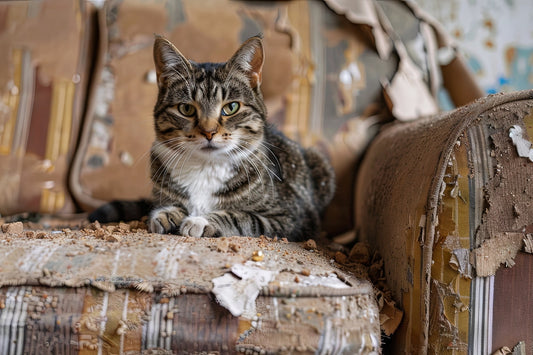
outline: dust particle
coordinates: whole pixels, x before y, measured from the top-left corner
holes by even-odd
[[[338,250],[335,254],[335,259],[337,263],[342,264],[346,264],[348,257],[343,253],[339,251]]]
[[[315,241],[316,240],[310,239],[303,243],[303,245],[304,249],[309,250],[313,250],[317,249],[317,245]]]
[[[1,226],[2,232],[9,234],[19,234],[23,232],[23,223],[21,222],[15,222],[13,223],[6,223]]]
[[[229,243],[229,248],[234,252],[239,252],[241,248],[240,245],[233,243]]]
[[[229,247],[229,243],[227,239],[225,238],[221,238],[217,240],[217,251],[220,252],[227,252]]]

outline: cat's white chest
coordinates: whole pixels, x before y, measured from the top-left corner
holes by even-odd
[[[190,216],[202,216],[215,210],[218,203],[218,198],[214,195],[225,186],[226,182],[234,176],[235,172],[233,167],[230,163],[224,162],[217,162],[217,163],[201,161],[190,161],[181,171],[175,172],[174,177],[175,181],[185,188],[190,197],[186,207]]]

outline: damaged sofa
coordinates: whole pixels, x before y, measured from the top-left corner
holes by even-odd
[[[529,152],[531,92],[486,98],[465,106],[483,95],[448,38],[434,21],[408,1],[291,1],[269,2],[225,1],[108,1],[99,9],[84,1],[54,1],[0,4],[0,55],[8,65],[0,70],[0,212],[3,219],[0,237],[0,353],[129,353],[376,354],[384,348],[391,353],[489,353],[505,346],[531,346],[530,332],[504,332],[505,320],[513,322],[505,310],[505,280],[516,280],[525,270],[530,256],[517,252],[530,241],[527,177],[531,167],[516,151]],[[266,56],[262,88],[271,121],[305,146],[315,145],[330,155],[339,181],[336,196],[325,216],[323,240],[291,243],[268,236],[263,238],[231,237],[216,239],[198,239],[148,233],[142,221],[109,225],[88,224],[83,213],[113,199],[135,199],[149,197],[148,150],[153,138],[151,114],[156,94],[152,57],[153,33],[165,34],[186,56],[199,61],[222,61],[231,54],[243,39],[261,32],[264,36]],[[439,99],[444,90],[458,110],[440,114]],[[498,268],[500,262],[515,266],[510,269]],[[495,249],[509,251],[494,258]],[[489,320],[500,313],[500,324]]]

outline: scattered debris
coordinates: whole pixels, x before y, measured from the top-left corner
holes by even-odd
[[[336,274],[333,273],[326,276],[310,275],[299,279],[299,281],[302,285],[309,286],[322,286],[332,288],[347,288],[351,287],[344,282],[345,281],[340,280]]]
[[[403,317],[403,312],[396,307],[394,301],[383,298],[383,304],[380,308],[380,320],[381,328],[385,334],[385,335],[390,336],[395,332],[399,325]]]
[[[501,348],[492,353],[492,355],[507,355],[512,354],[512,351],[506,346],[505,346]]]
[[[1,226],[2,232],[8,234],[18,234],[22,233],[24,228],[22,222],[15,222],[13,223],[6,223]]]
[[[337,251],[335,254],[335,261],[340,264],[346,264],[348,258],[345,254],[340,251]]]
[[[370,261],[370,253],[368,244],[361,242],[357,242],[352,248],[349,255],[349,259],[350,261],[366,265],[368,265]]]
[[[311,239],[310,239],[303,243],[303,248],[307,250],[313,250],[317,249],[317,245],[315,240]]]
[[[263,261],[264,257],[264,255],[262,251],[260,250],[255,250],[257,251],[253,251],[252,256],[252,260],[257,262],[262,261]]]
[[[238,252],[239,252],[241,248],[239,244],[235,243],[229,243],[229,247],[232,251],[237,253]]]
[[[219,252],[227,252],[229,247],[229,243],[227,239],[223,237],[218,239],[216,245],[218,253]]]

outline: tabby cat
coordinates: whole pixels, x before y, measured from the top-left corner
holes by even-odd
[[[151,179],[153,183],[152,209],[149,215],[149,228],[151,232],[176,234],[195,237],[213,237],[238,235],[253,236],[262,235],[284,237],[292,242],[316,237],[320,229],[320,215],[334,195],[334,173],[326,159],[316,150],[302,148],[266,122],[267,113],[260,89],[264,54],[261,36],[253,37],[244,42],[230,60],[225,63],[196,63],[187,59],[166,38],[155,36],[154,57],[159,92],[154,111],[154,123],[156,138],[151,149]]]

